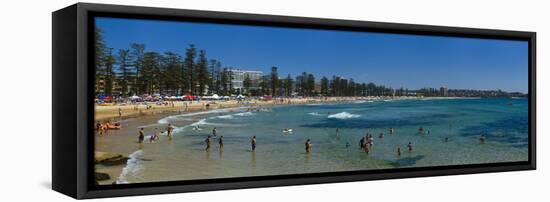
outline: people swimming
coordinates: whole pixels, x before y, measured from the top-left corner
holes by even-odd
[[[206,145],[206,149],[204,150],[209,151],[211,147],[211,138],[210,140],[211,136],[209,134],[208,136],[205,140]]]
[[[139,128],[141,129],[137,132],[139,133],[138,139],[138,143],[143,143],[145,137],[144,132],[144,128]]]
[[[193,130],[198,130],[196,131],[201,130],[202,130],[200,127],[200,125],[195,125],[193,128]]]
[[[251,143],[251,147],[252,151],[255,151],[256,145],[256,136],[253,136],[253,137],[250,142]]]
[[[310,153],[311,149],[312,146],[311,141],[310,139],[307,139],[305,143],[305,149],[306,153]]]
[[[425,132],[423,127],[421,125],[418,130],[418,134],[424,134],[424,132]]]
[[[369,135],[367,142],[367,143],[369,146],[373,146],[374,143],[374,139],[372,135]]]

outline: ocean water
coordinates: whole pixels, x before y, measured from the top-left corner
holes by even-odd
[[[334,104],[318,104],[287,106],[277,106],[249,112],[246,107],[188,114],[166,116],[149,124],[141,124],[148,132],[154,127],[164,128],[169,122],[176,127],[173,141],[169,141],[166,136],[162,136],[160,141],[152,144],[146,143],[133,153],[117,182],[128,183],[254,176],[398,168],[522,161],[528,160],[528,99],[426,99],[416,100],[362,101]],[[212,138],[212,149],[205,151],[205,140],[215,126],[218,136],[223,135],[224,149],[219,148],[217,138]],[[366,154],[359,146],[359,141],[367,133],[373,134],[374,142],[370,153]],[[304,143],[309,138],[313,145],[311,153],[306,153]],[[256,151],[251,152],[250,139],[256,135],[257,145]],[[485,144],[480,144],[479,138],[482,133],[486,138]],[[424,135],[417,133],[419,127],[423,127],[426,131]],[[414,150],[408,152],[407,145],[410,141]],[[284,133],[283,128],[292,128],[292,133]],[[389,134],[389,128],[395,128],[394,134]],[[397,148],[401,149],[402,155],[397,155]],[[194,130],[195,126],[200,126],[200,130]],[[383,132],[383,138],[378,137]]]

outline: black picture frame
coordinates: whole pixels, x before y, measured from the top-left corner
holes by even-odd
[[[528,32],[436,26],[389,23],[295,17],[190,10],[81,3],[78,3],[52,13],[52,76],[52,108],[53,112],[52,123],[52,189],[77,199],[154,194],[249,188],[372,180],[432,176],[527,170],[536,170],[536,32]],[[94,142],[93,130],[94,114],[93,100],[94,96],[93,89],[94,74],[93,55],[93,19],[97,16],[105,16],[129,18],[220,23],[233,24],[357,31],[422,35],[517,40],[528,42],[529,76],[529,153],[528,161],[524,162],[461,165],[364,171],[358,171],[234,178],[223,179],[182,181],[96,186],[94,182],[93,146]]]

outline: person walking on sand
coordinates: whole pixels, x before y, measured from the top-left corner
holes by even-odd
[[[211,141],[210,137],[211,137],[209,134],[208,136],[205,140],[206,145],[206,149],[204,150],[209,151],[211,146]]]
[[[412,144],[410,141],[407,146],[408,147],[408,151],[411,152],[413,150],[412,145]]]
[[[310,153],[312,145],[310,139],[307,139],[305,143],[305,147],[306,153]]]
[[[256,136],[253,136],[253,137],[250,142],[251,142],[251,145],[252,151],[255,151],[257,141],[256,143]]]
[[[144,128],[139,128],[141,129],[137,132],[139,133],[138,139],[138,143],[143,143],[144,139]]]
[[[168,140],[172,140],[172,133],[174,129],[174,127],[170,124],[168,124],[166,128],[168,138],[170,139]]]
[[[120,120],[122,117],[122,109],[120,108],[118,108],[119,118]]]

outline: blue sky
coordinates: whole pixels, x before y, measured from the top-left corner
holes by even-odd
[[[304,71],[312,73],[319,79],[324,76],[340,75],[361,82],[372,82],[396,88],[403,87],[411,89],[446,86],[450,88],[471,89],[501,89],[507,91],[528,92],[528,43],[521,41],[514,41],[392,34],[268,27],[232,25],[110,18],[96,18],[96,25],[102,29],[107,46],[115,49],[128,49],[130,43],[144,43],[147,51],[165,52],[170,51],[183,55],[189,44],[195,44],[197,48],[206,50],[207,58],[220,60],[223,66],[252,70],[260,70],[267,74],[272,66],[278,66],[281,77],[291,73],[293,77]]]

